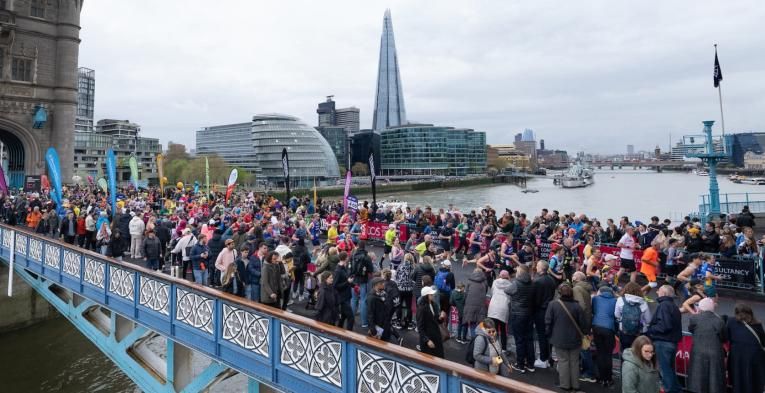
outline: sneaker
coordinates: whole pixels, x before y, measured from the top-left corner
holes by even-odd
[[[368,328],[368,325],[366,324],[362,324],[361,327],[364,328]]]
[[[531,367],[527,367],[529,366],[525,367],[526,372],[530,373],[534,373],[535,372],[535,368]]]
[[[584,377],[579,377],[579,381],[584,382],[586,382],[593,383],[597,381],[593,378],[591,377],[582,376]]]
[[[406,329],[410,330],[414,330],[416,327],[414,325],[410,325],[406,327],[408,328]]]
[[[398,341],[398,345],[403,346],[404,337],[403,339],[403,337],[399,337]]]
[[[517,371],[522,374],[525,374],[526,371],[525,368],[516,364],[512,364],[511,367],[513,370]]]
[[[546,361],[541,361],[540,359],[536,359],[538,360],[535,360],[534,365],[535,368],[545,369],[549,367],[549,363]]]
[[[421,351],[421,348],[419,344],[418,343],[415,347],[417,351]]]

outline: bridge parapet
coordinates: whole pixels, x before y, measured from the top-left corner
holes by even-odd
[[[14,270],[25,270],[117,313],[122,316],[250,377],[281,390],[308,392],[450,392],[473,393],[506,392],[548,392],[543,389],[517,381],[475,370],[470,367],[438,358],[289,313],[190,282],[159,273],[125,262],[119,261],[14,227],[0,224],[0,258],[9,263],[13,251]]]

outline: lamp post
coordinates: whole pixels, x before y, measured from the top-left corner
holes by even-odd
[[[709,210],[706,219],[711,219],[720,215],[721,211],[719,190],[719,186],[717,180],[717,164],[724,159],[728,158],[728,154],[715,152],[712,134],[712,126],[715,122],[710,120],[708,121],[703,121],[706,144],[705,153],[691,154],[687,157],[693,157],[700,158],[708,168],[709,186]]]

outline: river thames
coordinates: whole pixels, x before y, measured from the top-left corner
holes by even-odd
[[[556,187],[549,178],[536,178],[529,181],[528,188],[538,189],[538,193],[523,194],[518,186],[504,185],[435,190],[412,193],[380,194],[378,200],[393,198],[407,202],[411,207],[429,205],[436,209],[453,204],[464,211],[479,209],[488,204],[500,212],[506,208],[522,211],[533,217],[543,208],[565,212],[584,213],[602,220],[626,215],[635,220],[646,220],[653,215],[677,220],[689,212],[698,210],[699,195],[707,193],[709,178],[685,173],[671,172],[659,173],[643,170],[596,171],[595,184],[587,188],[577,189],[561,189]],[[54,391],[61,392],[136,392],[135,385],[63,317],[28,328],[0,336],[0,362],[3,366],[3,391],[14,392]],[[721,193],[765,192],[765,186],[734,184],[724,177],[719,177]]]

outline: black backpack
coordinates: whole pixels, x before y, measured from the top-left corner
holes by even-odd
[[[465,360],[470,366],[474,365],[475,361],[474,355],[473,355],[475,343],[476,338],[480,335],[476,335],[471,338],[471,339],[466,349],[467,351],[465,355]]]
[[[358,277],[366,276],[370,272],[365,269],[368,268],[366,261],[367,254],[362,252],[357,252],[353,256],[352,264],[353,274]]]

